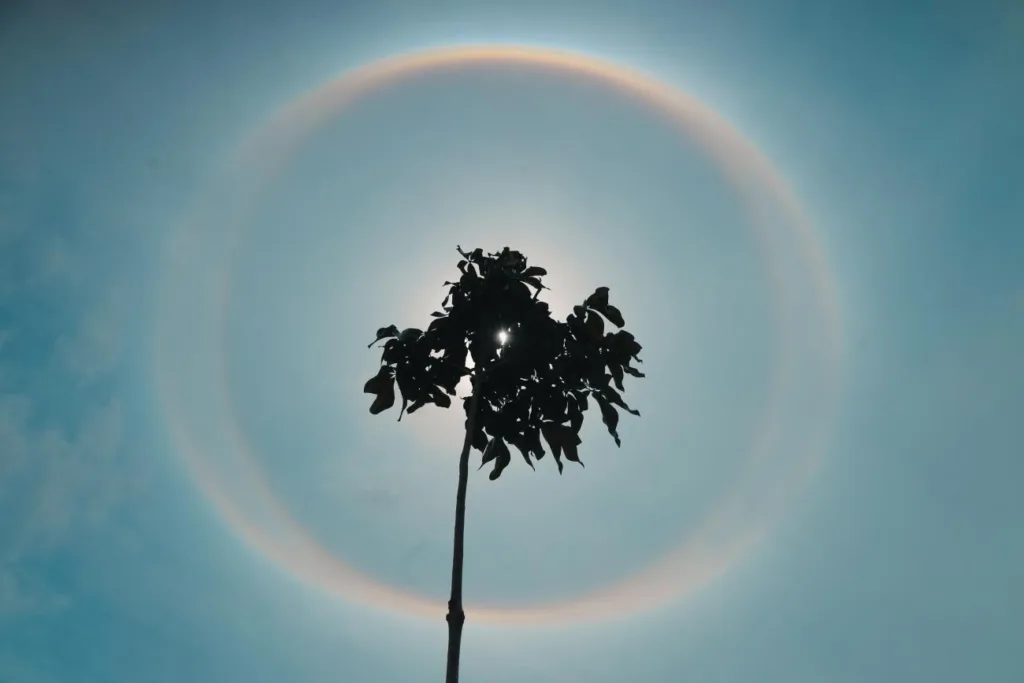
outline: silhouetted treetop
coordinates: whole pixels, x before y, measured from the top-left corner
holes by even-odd
[[[538,299],[547,270],[527,264],[527,257],[506,247],[499,253],[465,252],[459,247],[459,280],[445,283],[449,292],[426,330],[411,328],[400,331],[395,325],[379,329],[371,347],[384,339],[380,371],[365,384],[364,391],[375,395],[369,412],[377,414],[394,406],[396,383],[402,402],[399,418],[430,403],[447,409],[462,377],[472,376],[478,397],[477,416],[472,422],[472,446],[483,453],[482,464],[493,463],[490,479],[496,479],[511,460],[508,444],[517,448],[530,467],[545,454],[541,438],[548,443],[561,474],[563,457],[579,464],[580,430],[591,399],[595,401],[610,435],[621,445],[617,429],[620,409],[639,416],[622,398],[624,376],[645,377],[631,362],[640,363],[641,346],[625,328],[621,311],[609,303],[609,288],[600,286],[562,322],[552,318],[548,305]],[[471,408],[471,396],[463,400],[468,419]],[[609,332],[605,320],[616,330]]]

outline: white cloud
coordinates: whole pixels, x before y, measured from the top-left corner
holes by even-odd
[[[42,557],[103,521],[113,507],[132,484],[116,467],[122,432],[121,406],[114,400],[94,410],[83,420],[74,434],[67,435],[56,429],[37,429],[32,426],[31,402],[25,396],[2,396],[0,400],[0,500],[0,510],[0,616],[50,610],[64,605],[64,598],[51,592],[32,577],[26,578],[23,568],[25,562]]]
[[[67,599],[63,596],[53,592],[26,585],[24,579],[19,576],[15,570],[5,569],[0,569],[0,617],[45,613],[61,609],[68,603]]]
[[[97,312],[80,321],[72,334],[59,338],[56,343],[55,354],[68,371],[81,381],[86,382],[94,379],[114,369],[121,353],[120,336],[121,332],[115,316],[105,312]]]
[[[121,356],[120,302],[115,295],[81,297],[92,302],[86,314],[77,314],[66,322],[67,333],[55,339],[43,336],[50,325],[32,327],[32,321],[12,320],[7,329],[0,330],[0,617],[52,611],[66,605],[66,599],[54,591],[34,568],[55,550],[77,540],[106,519],[114,506],[137,486],[119,458],[124,428],[120,401],[90,384],[116,370]],[[43,291],[24,281],[10,293],[32,305],[36,300],[66,296],[70,284],[60,272],[53,272]],[[39,359],[32,351],[48,344],[53,348],[49,358]]]

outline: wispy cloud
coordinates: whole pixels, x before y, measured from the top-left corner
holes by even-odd
[[[0,549],[0,614],[14,614],[58,608],[66,602],[61,596],[49,593],[38,577],[26,576],[25,564],[42,557],[103,520],[125,490],[125,482],[115,475],[122,430],[121,410],[116,400],[97,408],[85,417],[73,433],[68,434],[57,428],[32,426],[38,417],[33,411],[32,401],[24,396],[0,396],[0,448],[3,454],[0,465],[0,536],[4,539]]]
[[[79,321],[75,330],[59,338],[55,345],[55,355],[58,362],[65,366],[69,373],[84,382],[93,380],[114,369],[121,354],[121,333],[116,316],[108,312],[97,312]]]
[[[118,299],[109,274],[98,278],[96,265],[83,255],[74,193],[62,182],[40,195],[36,168],[0,138],[0,161],[19,161],[4,170],[2,182],[18,191],[0,195],[0,344],[0,617],[57,610],[67,603],[39,569],[55,551],[75,541],[107,516],[132,485],[120,464],[123,436],[122,406],[114,391],[97,382],[116,372],[123,351]]]

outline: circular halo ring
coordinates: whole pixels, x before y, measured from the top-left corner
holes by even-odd
[[[768,459],[778,436],[775,422],[795,368],[816,360],[797,356],[786,335],[787,288],[779,263],[778,224],[764,218],[771,205],[779,214],[810,281],[811,304],[794,303],[798,315],[813,317],[822,337],[813,354],[821,366],[821,391],[829,419],[836,408],[842,351],[841,319],[833,282],[821,244],[792,191],[763,154],[715,112],[690,95],[631,68],[583,54],[530,46],[487,45],[446,47],[402,54],[357,67],[288,105],[243,142],[232,159],[231,169],[246,169],[239,200],[221,225],[231,250],[247,210],[303,141],[347,106],[383,86],[441,69],[494,65],[524,66],[590,79],[640,101],[665,115],[717,163],[735,189],[742,195],[762,245],[769,255],[769,274],[777,293],[780,336],[773,395],[744,470],[748,479]],[[180,394],[190,375],[169,357],[179,348],[170,341],[206,340],[215,348],[196,357],[191,376],[202,385],[202,378],[226,377],[223,327],[231,290],[224,271],[204,280],[190,261],[197,258],[195,231],[210,223],[200,215],[178,237],[161,293],[156,350],[158,392],[172,439],[195,483],[231,531],[295,577],[356,603],[432,619],[445,611],[445,603],[378,582],[331,554],[306,531],[275,496],[238,426],[226,385],[213,387],[215,411],[189,423],[183,415],[187,407],[199,409]],[[736,489],[728,494],[681,545],[644,570],[619,583],[564,601],[521,607],[466,606],[467,616],[476,621],[503,624],[546,624],[607,619],[658,607],[694,590],[725,572],[765,533],[790,494],[799,489],[817,468],[825,445],[827,420],[818,420],[818,432],[808,436],[806,451],[770,513],[759,515],[760,524],[735,531],[727,542],[714,544],[714,534],[734,525],[733,518],[746,503]],[[210,339],[181,323],[195,317],[194,309],[182,305],[178,284],[189,277],[209,307],[198,329],[213,329]],[[231,463],[230,483],[209,461],[209,452],[224,454]],[[232,490],[239,485],[259,509],[254,511]]]

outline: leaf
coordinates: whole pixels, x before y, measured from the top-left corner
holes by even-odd
[[[611,322],[619,328],[623,327],[625,323],[623,316],[617,307],[609,304],[599,311],[601,313]]]
[[[478,425],[473,435],[472,447],[482,452],[486,449],[488,442],[487,437],[482,427]]]
[[[580,436],[569,427],[561,424],[546,422],[540,426],[545,439],[552,448],[560,473],[564,470],[560,458],[562,452],[568,460],[581,464],[577,448],[581,441]]]
[[[546,422],[541,425],[542,434],[556,456],[556,461],[558,461],[564,452],[572,460],[572,456],[566,451],[575,451],[575,447],[579,442],[578,437],[568,428],[563,425],[552,422]]]
[[[524,431],[524,439],[534,457],[538,460],[542,459],[546,453],[542,445],[540,438],[540,430],[536,427]]]
[[[530,457],[529,447],[521,434],[514,442],[510,437],[510,442],[517,448],[528,465],[534,470],[536,469]]]
[[[402,359],[402,346],[397,339],[393,338],[384,343],[382,354],[382,362],[393,365]]]
[[[593,294],[588,297],[584,302],[584,306],[600,310],[609,306],[609,287],[598,287]]]
[[[416,378],[414,369],[407,364],[404,364],[397,369],[395,374],[400,394],[406,400],[418,395]]]
[[[563,465],[561,461],[562,448],[561,441],[551,430],[552,423],[543,423],[541,426],[541,432],[551,449],[557,465],[560,475],[563,471]]]
[[[433,403],[442,408],[449,408],[451,404],[450,395],[436,388],[432,392]]]
[[[541,282],[537,277],[526,277],[522,278],[523,282],[532,286],[536,289],[539,290],[547,289]]]
[[[577,400],[574,396],[568,407],[568,412],[570,424],[570,428],[574,433],[578,434],[584,421],[584,417],[581,409],[578,404]]]
[[[527,285],[522,282],[513,282],[508,285],[508,289],[510,296],[517,297],[521,299],[530,298],[531,294]]]
[[[410,343],[418,339],[423,335],[423,331],[417,328],[408,328],[404,330],[397,336],[400,343]]]
[[[635,338],[632,334],[625,330],[620,330],[611,336],[609,346],[617,353],[631,357],[639,362],[643,362],[638,357],[639,352],[642,350],[642,346],[636,342]]]
[[[511,455],[506,444],[500,437],[495,437],[492,442],[493,446],[494,460],[494,468],[488,478],[493,481],[499,478],[502,472],[511,463]]]
[[[604,397],[613,404],[617,405],[635,416],[640,416],[639,411],[630,408],[624,401],[619,393],[614,389],[608,387],[603,390]]]
[[[393,406],[395,402],[394,381],[389,378],[388,383],[379,390],[370,408],[370,414],[376,415]]]
[[[489,441],[483,451],[481,460],[481,464],[478,470],[491,461],[496,457],[495,446],[497,439],[495,438]]]
[[[449,338],[451,334],[453,324],[451,318],[442,315],[442,317],[438,317],[434,320],[428,326],[426,334],[431,337],[430,342],[431,350],[442,351],[448,346]]]
[[[506,247],[494,253],[459,248],[459,273],[455,282],[448,281],[443,306],[431,313],[425,330],[382,328],[376,342],[383,346],[380,368],[363,389],[375,395],[371,408],[374,415],[395,404],[399,392],[403,399],[399,419],[431,403],[444,408],[451,407],[462,377],[471,373],[468,362],[482,373],[496,360],[499,347],[493,340],[494,331],[505,328],[515,335],[517,343],[501,351],[502,369],[488,374],[487,383],[478,387],[482,393],[470,443],[494,466],[491,479],[498,478],[511,457],[504,454],[515,446],[532,468],[550,446],[560,472],[564,471],[564,460],[579,462],[580,431],[590,395],[594,395],[610,433],[620,445],[617,428],[622,409],[638,415],[622,399],[624,375],[645,376],[630,365],[642,349],[634,337],[623,329],[623,314],[608,302],[609,288],[599,287],[565,320],[552,319],[550,307],[538,299],[547,270],[529,265],[525,255]],[[468,417],[469,397],[461,405]]]
[[[613,379],[614,384],[619,391],[624,391],[623,380],[624,376],[623,371],[623,366],[617,363],[610,363],[608,367]]]
[[[599,394],[594,394],[594,398],[598,402],[602,415],[603,421],[607,428],[609,433],[614,439],[618,447],[621,447],[621,441],[617,431],[619,416],[615,409],[604,397]]]
[[[646,375],[642,372],[628,365],[625,365],[621,367],[626,373],[638,378],[644,378]]]
[[[563,446],[566,458],[583,466],[578,454],[578,447],[581,442],[580,437],[566,428],[563,434],[564,437]]]
[[[599,342],[602,338],[604,333],[604,324],[601,317],[591,311],[586,312],[585,326],[592,339]]]
[[[392,372],[390,367],[384,365],[379,368],[378,373],[364,384],[364,393],[378,394],[385,389],[386,385],[392,381]]]
[[[392,325],[388,327],[379,328],[377,331],[375,340],[369,344],[367,348],[371,348],[376,343],[383,339],[393,337],[397,337],[399,334],[398,326]]]
[[[582,392],[584,391],[575,390],[573,394],[581,411],[586,411],[588,408],[588,404],[587,393]]]

